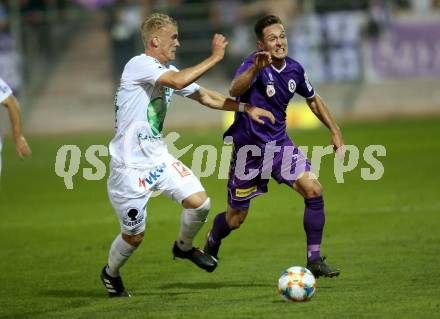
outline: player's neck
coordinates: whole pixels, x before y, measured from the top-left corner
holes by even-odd
[[[153,50],[149,49],[148,48],[145,52],[146,55],[154,58],[159,61],[162,65],[166,65],[169,61],[162,55],[158,53]]]
[[[279,70],[280,70],[284,67],[285,63],[285,59],[273,59],[272,62],[273,67],[274,67]]]

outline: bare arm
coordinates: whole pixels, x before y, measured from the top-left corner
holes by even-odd
[[[200,89],[194,93],[188,96],[190,98],[194,100],[207,107],[219,110],[230,111],[240,111],[240,103],[229,98],[215,91],[200,87]],[[245,104],[242,111],[247,113],[253,120],[261,124],[265,124],[261,117],[265,117],[269,119],[274,125],[275,119],[272,113],[263,109],[247,104]]]
[[[242,96],[250,87],[254,78],[261,69],[267,66],[272,62],[271,57],[269,53],[264,51],[262,51],[255,54],[254,61],[253,65],[248,69],[244,72],[239,75],[232,81],[229,93],[232,97]]]
[[[12,128],[13,139],[16,146],[16,151],[20,158],[23,158],[27,156],[31,155],[31,151],[29,147],[25,138],[22,133],[21,120],[21,112],[19,104],[15,97],[11,95],[2,102],[7,108]]]
[[[196,81],[197,79],[209,70],[220,61],[224,58],[225,49],[228,44],[224,36],[219,34],[215,34],[212,41],[212,55],[200,63],[192,67],[186,68],[177,72],[175,71],[171,71],[167,72],[160,76],[156,83],[175,89],[181,89]]]
[[[316,94],[315,96],[311,98],[306,100],[309,106],[312,111],[321,122],[330,130],[332,138],[332,143],[335,150],[339,149],[339,148],[344,146],[344,143],[341,131],[339,127],[336,123],[333,117],[329,111],[324,101],[320,96]]]

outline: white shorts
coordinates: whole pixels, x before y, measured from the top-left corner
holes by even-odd
[[[113,161],[110,162],[110,174],[107,185],[109,198],[114,209],[119,218],[121,230],[124,234],[133,235],[142,233],[145,229],[147,214],[147,202],[154,192],[160,192],[180,204],[186,198],[195,193],[205,191],[199,180],[188,167],[168,153],[159,165],[151,169],[143,169],[126,167]]]

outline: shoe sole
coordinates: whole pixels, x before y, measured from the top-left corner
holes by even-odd
[[[202,266],[198,264],[189,258],[177,256],[178,255],[173,255],[173,260],[177,260],[175,259],[177,258],[185,260],[188,260],[201,269],[202,269],[210,273],[214,271],[216,269],[217,265],[217,259],[211,256],[216,262],[216,264],[210,267]]]
[[[316,276],[315,274],[315,278],[323,277],[330,278],[336,277],[340,275],[340,272],[330,272],[332,273],[323,274]]]
[[[218,266],[217,261],[217,259],[213,257],[213,258],[216,262],[215,266],[208,268],[209,269],[203,268],[204,269],[209,273],[212,273],[217,267]]]

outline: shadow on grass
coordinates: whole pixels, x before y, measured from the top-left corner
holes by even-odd
[[[73,298],[93,298],[117,300],[121,298],[109,298],[106,292],[101,290],[78,290],[72,289],[70,290],[66,289],[64,290],[50,290],[42,291],[40,295],[46,296],[62,298],[70,299]],[[160,296],[162,295],[173,296],[193,293],[195,292],[161,292],[145,291],[129,290],[133,297],[140,296],[145,296],[149,295],[151,296],[156,295]]]
[[[236,287],[240,288],[255,287],[273,287],[273,284],[269,284],[249,282],[250,283],[242,282],[195,282],[187,283],[178,282],[174,283],[166,284],[160,286],[160,289],[174,289],[178,288],[191,289],[212,289],[227,288]]]
[[[50,306],[44,305],[45,310],[39,310],[30,308],[28,309],[14,309],[14,313],[9,317],[8,316],[4,317],[0,316],[1,319],[6,318],[43,318],[57,312],[62,312],[76,308],[77,309],[87,307],[93,302],[90,298],[96,299],[97,298],[108,298],[107,295],[102,292],[90,290],[69,290],[45,290],[40,292],[40,295],[46,297],[57,297],[62,299],[55,301]]]
[[[274,288],[273,283],[258,283],[248,282],[250,283],[242,282],[193,282],[187,283],[178,282],[174,283],[170,283],[159,286],[159,290],[166,290],[163,292],[159,292],[154,289],[151,291],[143,290],[145,291],[130,291],[135,296],[139,296],[168,295],[166,296],[183,295],[193,293],[198,290],[212,289],[231,288],[268,287]],[[108,295],[102,290],[97,290],[61,289],[59,290],[47,290],[41,291],[40,295],[52,297],[65,298],[91,298],[108,299]],[[174,292],[168,291],[174,289],[190,289],[196,291],[188,292]],[[332,289],[335,287],[324,285],[317,289]]]
[[[139,296],[168,296],[173,297],[171,296],[185,295],[197,293],[198,292],[193,292],[189,291],[185,292],[160,292],[142,291],[134,291],[133,293],[134,297]]]
[[[91,298],[89,297],[96,298],[108,298],[107,294],[102,290],[89,290],[69,289],[64,289],[60,290],[46,290],[41,292],[41,295],[54,297],[65,298]]]
[[[333,289],[336,287],[329,285],[321,285],[318,283],[317,289]]]

